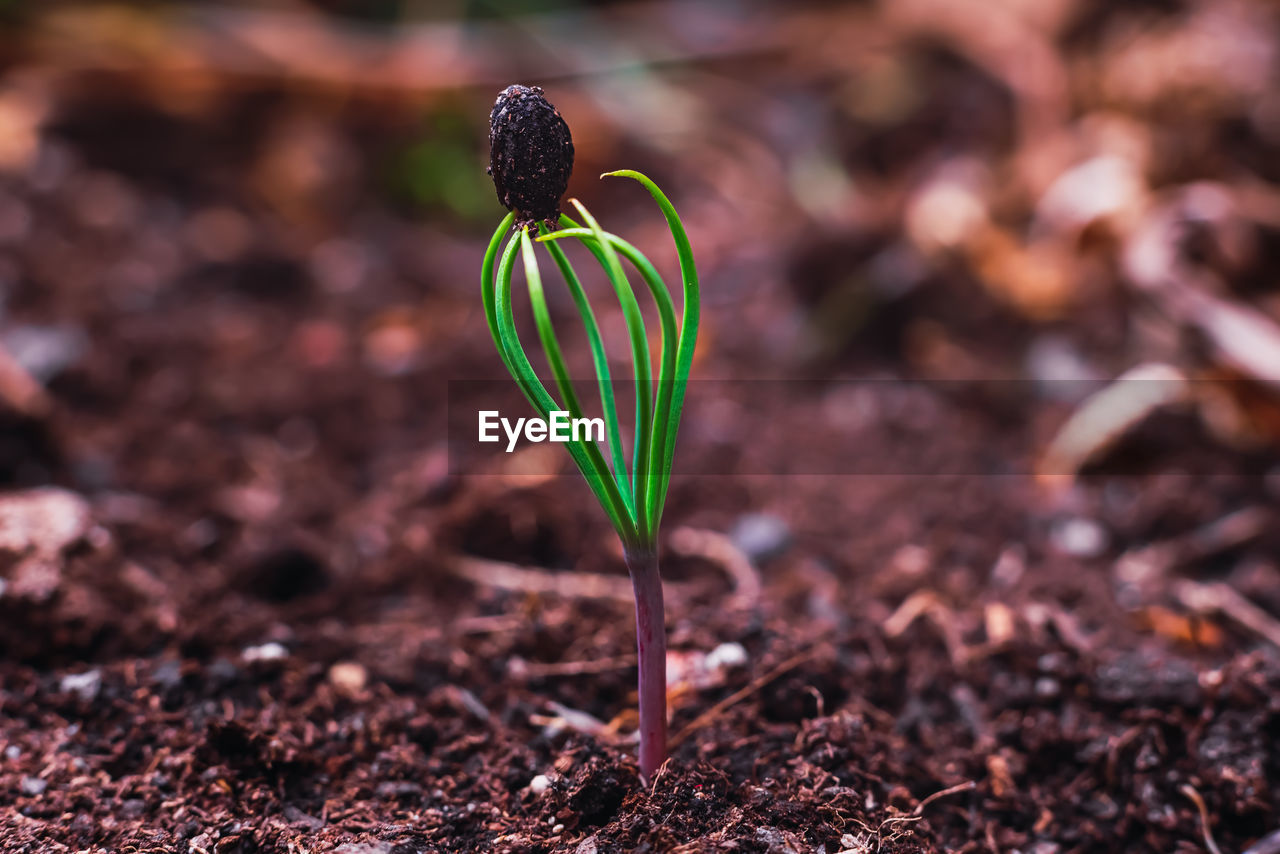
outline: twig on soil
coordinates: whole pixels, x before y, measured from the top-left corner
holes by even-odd
[[[569,599],[573,598],[617,601],[631,605],[634,600],[631,583],[627,577],[595,573],[569,572],[558,572],[538,567],[521,565],[495,560],[455,554],[442,560],[442,567],[457,577],[475,584],[517,592],[560,596]],[[663,582],[668,598],[677,599],[687,594],[687,585],[679,582]]]
[[[1254,191],[1232,200],[1230,188],[1191,186],[1178,197],[1149,214],[1141,228],[1129,237],[1125,253],[1126,277],[1175,324],[1199,331],[1213,352],[1213,361],[1275,390],[1280,388],[1280,324],[1262,311],[1218,295],[1229,290],[1220,274],[1186,264],[1182,248],[1185,221],[1190,211],[1203,206],[1207,194],[1216,198],[1225,192],[1228,205],[1240,205],[1265,221],[1275,216],[1274,198],[1262,198]]]
[[[1259,635],[1274,645],[1280,648],[1280,622],[1227,584],[1219,583],[1204,584],[1191,581],[1181,581],[1174,587],[1176,598],[1186,607],[1199,614],[1219,612]]]
[[[549,663],[533,662],[523,662],[513,669],[521,676],[528,678],[539,678],[553,676],[571,676],[603,673],[635,667],[638,659],[635,654],[608,658]]]
[[[921,821],[923,817],[916,815],[902,815],[900,816],[892,816],[883,820],[876,830],[877,842],[877,846],[876,851],[879,852],[884,843],[893,841],[899,838],[904,831],[896,829],[892,833],[887,836],[883,836],[883,832],[886,827],[899,824],[906,825]]]
[[[1155,580],[1173,570],[1213,556],[1222,552],[1246,544],[1268,531],[1272,514],[1264,507],[1252,506],[1237,510],[1183,535],[1126,552],[1116,563],[1116,574],[1124,582],[1140,586],[1147,582]]]
[[[459,555],[445,561],[444,566],[456,576],[480,585],[528,593],[553,594],[569,598],[579,598],[612,600],[630,604],[634,598],[630,581],[626,577],[574,572],[557,573],[538,568],[521,566],[505,562]]]
[[[1217,296],[1204,287],[1181,281],[1169,283],[1155,294],[1161,298],[1169,312],[1181,321],[1203,333],[1213,347],[1220,362],[1276,390],[1280,388],[1280,325],[1259,310]]]
[[[966,781],[966,782],[947,788],[928,796],[920,802],[911,814],[916,817],[922,816],[924,810],[928,805],[937,800],[960,792],[972,790],[976,788],[976,781]]]
[[[963,640],[952,610],[943,603],[933,590],[923,590],[910,595],[883,624],[885,635],[890,638],[895,638],[901,635],[921,616],[927,616],[941,634],[952,662],[958,665],[963,664],[970,659],[970,652]]]
[[[1196,529],[1186,536],[1175,541],[1183,551],[1179,556],[1180,561],[1185,562],[1207,558],[1221,552],[1244,544],[1261,536],[1269,530],[1272,514],[1268,508],[1254,506],[1240,509]]]
[[[1213,837],[1210,825],[1210,817],[1205,802],[1199,793],[1189,784],[1184,784],[1178,789],[1181,793],[1194,803],[1199,813],[1205,845],[1211,854],[1222,854]]]
[[[976,781],[968,781],[940,791],[928,796],[909,814],[891,816],[883,820],[873,832],[864,822],[854,820],[865,831],[856,837],[849,835],[842,837],[841,844],[846,847],[837,854],[865,854],[872,851],[869,843],[874,838],[876,845],[874,851],[881,851],[885,843],[892,842],[901,837],[905,829],[895,829],[886,836],[885,829],[897,825],[908,825],[923,820],[923,810],[933,802],[949,795],[976,788]]]
[[[555,712],[555,716],[530,715],[530,723],[544,727],[567,729],[597,738],[610,738],[616,735],[607,724],[587,713],[568,707],[550,700],[547,705]]]
[[[805,688],[805,692],[814,697],[817,717],[825,717],[825,702],[822,693],[815,687],[810,685]]]
[[[1048,484],[1063,476],[1073,477],[1088,463],[1097,459],[1119,443],[1121,439],[1155,411],[1188,400],[1189,388],[1186,378],[1176,368],[1162,364],[1143,364],[1129,370],[1104,388],[1088,397],[1064,423],[1048,446],[1037,466],[1037,475],[1041,482]]]
[[[530,624],[526,615],[505,613],[501,614],[464,617],[439,625],[423,628],[420,620],[387,620],[371,624],[361,624],[354,627],[353,634],[361,639],[361,645],[367,647],[380,647],[408,640],[419,646],[468,635],[504,633],[526,628]]]
[[[891,638],[895,638],[902,634],[916,619],[938,605],[937,595],[930,591],[918,591],[910,596],[900,604],[893,614],[884,621],[883,628],[886,635]]]
[[[1086,634],[1076,617],[1055,604],[1046,602],[1030,602],[1023,607],[1022,613],[1028,624],[1039,629],[1049,625],[1061,640],[1078,654],[1084,657],[1090,656],[1096,651],[1097,645],[1094,640],[1101,632]]]
[[[893,843],[910,834],[910,825],[921,820],[918,816],[893,816],[884,820],[874,829],[860,819],[852,818],[851,822],[857,826],[860,832],[856,834],[844,833],[840,840],[842,848],[837,854],[877,854]],[[886,826],[892,829],[890,833],[885,833]]]
[[[714,531],[689,527],[682,527],[673,531],[670,540],[671,549],[684,556],[700,557],[719,565],[729,577],[734,588],[733,603],[750,609],[758,603],[761,593],[761,585],[758,573],[748,557],[725,535]]]
[[[715,704],[684,727],[670,741],[669,747],[673,749],[680,744],[692,733],[707,726],[711,722],[720,716],[727,710],[782,675],[813,658],[818,652],[812,648],[787,659],[761,676],[754,679],[746,686]]]

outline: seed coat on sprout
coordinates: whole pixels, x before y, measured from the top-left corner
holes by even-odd
[[[560,201],[566,190],[573,166],[575,152],[569,127],[554,106],[547,101],[541,87],[510,85],[499,94],[490,116],[490,161],[488,172],[492,177],[500,204],[516,214],[516,228],[523,229],[542,221],[554,228],[560,213]]]

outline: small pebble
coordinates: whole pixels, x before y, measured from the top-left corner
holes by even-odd
[[[748,653],[741,644],[734,642],[727,642],[721,644],[708,654],[706,660],[706,668],[713,670],[742,666],[748,662]]]
[[[180,687],[182,680],[182,669],[181,662],[170,658],[157,664],[151,675],[152,681],[162,689],[170,690]]]
[[[34,797],[42,795],[46,790],[48,786],[47,781],[37,777],[25,776],[21,779],[20,786],[22,794]]]
[[[540,796],[546,792],[551,786],[551,781],[547,775],[539,774],[534,777],[530,782],[528,787],[535,796]]]
[[[739,518],[735,523],[730,533],[730,538],[736,547],[754,563],[776,557],[785,552],[790,543],[791,536],[789,528],[783,520],[771,514],[748,514]]]
[[[84,673],[74,674],[69,674],[63,677],[59,684],[59,688],[62,693],[74,694],[86,702],[91,701],[98,695],[101,685],[101,674],[99,670],[95,669]]]
[[[345,843],[333,849],[333,854],[389,854],[393,849],[392,843],[381,841],[371,842]]]
[[[355,662],[338,662],[331,666],[328,673],[329,682],[342,694],[349,697],[357,695],[366,687],[368,680],[368,673],[363,666]]]
[[[1041,677],[1035,681],[1035,692],[1038,698],[1048,700],[1058,696],[1060,692],[1060,686],[1057,680],[1049,677]]]
[[[0,550],[18,553],[34,552],[51,557],[81,538],[90,526],[91,518],[89,504],[82,496],[69,491],[50,487],[7,493],[0,497]]]
[[[804,854],[797,845],[798,839],[795,835],[770,826],[764,826],[756,829],[754,840],[758,846],[764,847],[768,854]]]
[[[1055,525],[1051,534],[1052,545],[1060,551],[1077,557],[1086,558],[1098,557],[1105,552],[1109,545],[1109,538],[1104,528],[1096,521],[1084,518],[1070,518],[1062,521]]]
[[[385,781],[377,785],[375,792],[379,798],[398,798],[419,795],[422,790],[420,784],[409,781]]]
[[[269,642],[261,645],[244,648],[241,655],[246,662],[279,660],[287,657],[288,651],[283,645],[277,642]]]

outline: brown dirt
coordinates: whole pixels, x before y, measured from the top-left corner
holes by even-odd
[[[272,94],[234,95],[222,115],[244,131],[236,140],[90,88],[65,92],[34,163],[0,180],[0,202],[31,214],[22,239],[5,238],[6,325],[58,324],[83,337],[84,347],[48,384],[55,408],[47,418],[5,413],[0,458],[6,502],[51,484],[87,501],[84,529],[42,554],[43,534],[4,552],[0,578],[0,851],[366,852],[1027,852],[1202,851],[1208,832],[1224,852],[1240,852],[1280,823],[1280,653],[1237,619],[1187,608],[1179,583],[1228,583],[1273,616],[1280,613],[1275,450],[1227,448],[1193,418],[1172,413],[1064,491],[1045,490],[1028,473],[1069,406],[1019,381],[1003,392],[963,377],[1018,377],[1027,346],[1047,330],[987,297],[962,270],[942,270],[905,297],[876,305],[865,333],[804,349],[776,330],[789,317],[815,342],[850,258],[820,241],[763,247],[763,266],[719,246],[706,252],[707,328],[696,376],[775,381],[689,398],[664,552],[671,651],[691,658],[736,643],[747,659],[673,685],[673,734],[740,690],[744,696],[691,730],[652,785],[641,785],[626,735],[634,726],[634,644],[627,602],[573,589],[567,571],[625,577],[613,534],[576,476],[518,476],[500,459],[484,477],[451,472],[444,411],[450,379],[494,376],[497,367],[474,290],[483,237],[407,220],[341,168],[299,190],[291,217],[255,204],[273,192],[271,144],[311,152],[332,142],[301,111],[284,119]],[[715,559],[674,548],[677,527],[724,532],[780,524],[786,531],[756,557],[757,601]],[[1051,328],[1105,366],[1125,364],[1130,304],[1109,290]],[[944,385],[867,384],[856,399],[878,415],[864,430],[843,421],[850,378],[912,376],[921,337],[945,324],[945,344],[966,359]],[[512,562],[565,582],[570,592],[540,593],[466,579],[457,556]],[[357,110],[335,123],[361,157],[389,132]],[[1215,539],[1210,526],[1242,510],[1258,520],[1247,537]],[[137,150],[107,145],[117,125],[154,119]],[[882,474],[823,476],[854,458],[885,461]],[[1166,548],[1145,574],[1121,571],[1150,545]],[[367,261],[356,288],[334,280]]]

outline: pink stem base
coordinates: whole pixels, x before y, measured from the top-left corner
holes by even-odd
[[[667,717],[666,702],[666,646],[663,593],[656,551],[627,549],[625,557],[632,581],[636,605],[636,623],[639,677],[638,681],[640,730],[639,761],[641,776],[649,782],[666,758]]]

